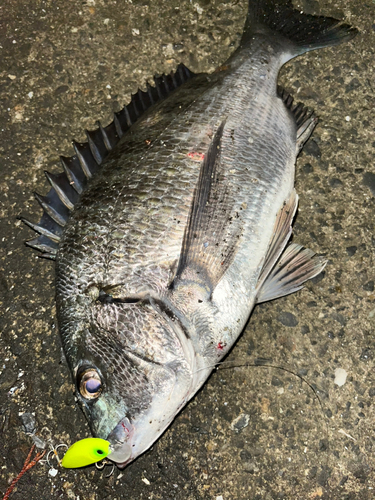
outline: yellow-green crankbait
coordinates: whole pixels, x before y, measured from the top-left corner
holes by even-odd
[[[74,468],[83,467],[92,464],[101,460],[108,456],[111,452],[109,448],[110,444],[108,441],[98,438],[87,438],[76,442],[68,449],[63,458],[61,464],[65,468]]]

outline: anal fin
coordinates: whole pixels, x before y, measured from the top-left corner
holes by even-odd
[[[303,283],[317,275],[323,270],[327,262],[323,257],[319,256],[313,251],[298,244],[292,243],[287,247],[261,287],[257,297],[257,303],[268,301],[293,293],[299,290],[303,287]]]
[[[298,196],[294,188],[288,200],[282,206],[277,214],[273,232],[273,236],[270,242],[263,266],[263,267],[258,280],[258,290],[262,288],[264,282],[279,259],[291,236],[292,232],[292,224],[298,205]]]
[[[292,233],[292,223],[297,209],[298,201],[298,196],[294,188],[289,198],[280,209],[276,217],[272,238],[270,242],[266,256],[258,281],[256,302],[259,303],[271,300],[286,295],[290,294],[302,288],[304,282],[312,278],[321,272],[324,268],[327,262],[324,258],[319,256],[312,251],[294,243],[287,245]]]

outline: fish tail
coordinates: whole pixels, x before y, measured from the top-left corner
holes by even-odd
[[[315,16],[301,12],[293,7],[292,0],[249,0],[249,10],[244,32],[243,41],[245,41],[258,32],[264,32],[264,26],[267,26],[273,33],[277,33],[289,41],[289,45],[291,49],[291,58],[308,51],[325,47],[336,45],[342,42],[350,40],[357,34],[358,30],[334,18],[321,16]]]

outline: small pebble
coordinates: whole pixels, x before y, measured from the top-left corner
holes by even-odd
[[[346,371],[342,368],[337,368],[335,371],[335,376],[334,383],[340,387],[344,385],[346,383],[347,375],[348,375]]]
[[[55,477],[57,475],[58,471],[58,470],[52,467],[53,468],[49,469],[48,473],[51,477]]]
[[[24,427],[25,432],[28,433],[32,434],[35,432],[36,426],[36,421],[35,417],[32,413],[28,412],[23,413],[19,416]]]
[[[232,421],[230,426],[233,431],[238,432],[239,432],[244,428],[248,426],[250,418],[250,416],[246,414],[240,414],[239,416]]]

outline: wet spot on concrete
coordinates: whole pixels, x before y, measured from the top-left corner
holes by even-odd
[[[362,181],[364,185],[370,188],[372,194],[375,196],[375,174],[371,172],[366,172],[363,176],[363,181]]]
[[[327,409],[325,413],[328,418],[331,418],[333,415],[332,411],[329,409]]]
[[[2,372],[0,376],[0,391],[8,392],[16,383],[18,378],[18,374],[16,370],[16,368],[6,367]]]
[[[332,319],[333,319],[338,322],[343,326],[345,326],[347,322],[347,319],[340,313],[332,313],[331,315]]]
[[[310,480],[315,478],[317,474],[318,470],[319,469],[315,466],[313,467],[308,471],[307,476]]]
[[[307,174],[311,173],[313,172],[313,168],[311,164],[309,163],[305,164],[302,168],[302,171]]]
[[[279,387],[283,385],[283,383],[277,376],[273,376],[272,379],[271,384],[274,386]]]
[[[357,250],[357,246],[350,246],[346,248],[346,251],[349,257],[351,257],[355,254]]]
[[[63,94],[64,93],[68,92],[69,88],[67,85],[61,85],[63,86],[59,86],[55,91],[55,95]]]
[[[297,326],[299,322],[296,316],[293,314],[289,312],[283,311],[278,315],[277,320],[282,324],[285,326],[290,327],[295,327]]]
[[[324,270],[316,276],[310,280],[310,283],[316,284],[323,280],[323,279],[325,276],[325,272]]]
[[[372,280],[363,285],[363,289],[366,291],[373,292],[374,290],[374,281]]]
[[[325,486],[331,474],[332,470],[326,467],[323,467],[322,470],[318,476],[317,481],[318,479],[318,483],[322,486]],[[324,451],[326,450],[321,450]],[[322,496],[321,494],[320,496]]]
[[[343,184],[343,183],[340,179],[336,178],[333,178],[329,180],[329,183],[332,188],[340,188]]]
[[[310,329],[308,325],[302,325],[301,327],[301,331],[302,335],[306,335],[306,334],[310,333]]]
[[[303,149],[304,152],[309,155],[314,157],[315,158],[319,159],[321,156],[321,151],[318,145],[315,140],[311,139],[305,144],[305,145]]]
[[[351,92],[354,90],[358,89],[361,85],[358,79],[357,78],[353,78],[350,83],[346,86],[345,91],[347,93]]]

